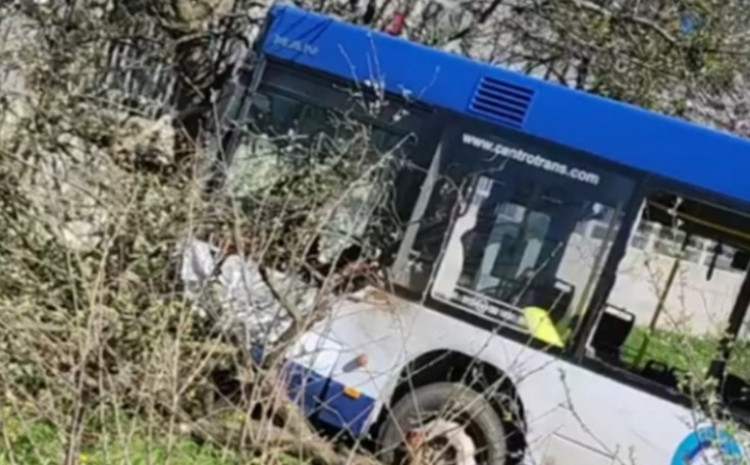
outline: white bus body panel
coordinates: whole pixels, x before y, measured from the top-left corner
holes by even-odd
[[[329,317],[304,336],[290,354],[290,360],[342,385],[353,388],[374,399],[375,405],[366,422],[366,426],[371,426],[395,389],[398,376],[408,362],[423,354],[437,350],[456,351],[494,365],[511,378],[517,389],[524,408],[528,430],[526,462],[549,465],[626,464],[662,465],[672,464],[678,447],[696,428],[698,421],[690,410],[507,338],[496,335],[436,311],[375,291],[378,300],[373,299],[370,292],[361,293],[341,303]],[[351,366],[359,354],[366,354],[369,363],[363,368]]]

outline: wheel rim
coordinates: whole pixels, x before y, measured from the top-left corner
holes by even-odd
[[[407,434],[407,440],[412,456],[411,465],[477,465],[476,457],[478,449],[476,441],[470,434],[467,426],[455,421],[438,418],[429,422],[422,426],[411,430]]]

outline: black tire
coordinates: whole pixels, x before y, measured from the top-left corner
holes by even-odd
[[[407,433],[416,427],[437,417],[461,419],[460,424],[467,426],[463,429],[478,448],[475,458],[477,465],[506,465],[508,461],[507,434],[502,421],[488,400],[479,393],[464,385],[456,383],[442,382],[427,385],[405,394],[391,409],[378,434],[379,457],[385,464],[400,465],[408,463],[405,439]]]

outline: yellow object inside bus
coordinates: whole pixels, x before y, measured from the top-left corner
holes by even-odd
[[[564,344],[563,340],[549,314],[546,310],[538,307],[528,307],[524,309],[524,315],[530,331],[533,337],[544,342],[549,345],[562,348]]]

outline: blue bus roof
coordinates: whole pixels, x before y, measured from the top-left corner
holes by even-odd
[[[589,94],[431,48],[287,5],[277,6],[269,13],[274,17],[262,48],[267,55],[366,84],[383,86],[392,93],[410,95],[413,99],[499,124],[628,166],[750,203],[750,141],[735,136],[619,102]]]

